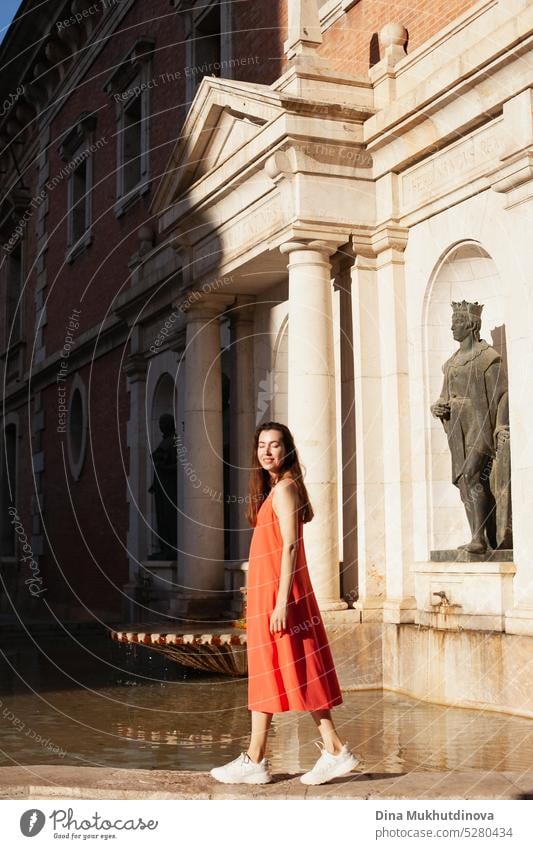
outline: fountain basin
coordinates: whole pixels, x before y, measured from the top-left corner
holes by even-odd
[[[246,676],[247,670],[246,633],[237,619],[229,627],[208,627],[209,623],[201,622],[191,628],[162,632],[160,622],[152,628],[144,624],[137,628],[131,625],[124,629],[111,631],[111,638],[118,643],[142,645],[153,651],[163,654],[180,665],[208,672],[234,676]]]

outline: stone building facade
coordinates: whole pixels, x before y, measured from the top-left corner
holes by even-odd
[[[121,1],[94,12],[87,2],[68,3],[31,60],[19,52],[31,23],[43,29],[36,4],[27,1],[27,24],[13,25],[2,48],[1,63],[12,62],[11,92],[24,88],[3,124],[4,328],[13,324],[16,279],[24,282],[18,340],[5,338],[4,464],[53,609],[60,616],[84,607],[103,618],[138,609],[131,600],[144,573],[171,588],[168,617],[217,616],[227,610],[227,592],[244,581],[250,532],[244,516],[251,437],[257,422],[285,420],[295,435],[315,513],[304,531],[310,570],[345,686],[386,687],[436,701],[533,714],[530,683],[533,630],[533,533],[529,507],[533,483],[533,444],[527,431],[532,359],[531,285],[532,5],[526,0],[396,4],[367,0],[290,0],[280,4],[155,2],[148,21],[140,3]],[[450,302],[465,299],[484,303],[482,337],[501,351],[508,371],[514,546],[511,558],[466,562],[431,558],[464,542],[467,520],[452,482],[444,430],[428,409],[439,394],[442,364],[453,351]],[[178,562],[155,566],[154,506],[148,488],[160,413],[174,412],[181,451],[178,464]],[[23,596],[12,528],[4,522],[2,568],[7,587]],[[65,436],[59,429],[59,388],[65,387]],[[17,240],[12,234],[30,210],[27,225]],[[15,500],[4,483],[2,510]],[[41,203],[34,200],[55,175]]]

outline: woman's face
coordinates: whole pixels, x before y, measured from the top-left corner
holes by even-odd
[[[280,472],[285,453],[283,444],[282,433],[278,430],[263,430],[259,435],[257,454],[261,466],[275,476]]]

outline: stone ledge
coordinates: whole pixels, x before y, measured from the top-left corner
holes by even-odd
[[[481,569],[482,564],[492,564],[497,567],[504,563],[512,563],[513,559],[513,549],[489,549],[484,555],[472,554],[466,551],[458,549],[451,549],[449,550],[434,550],[430,551],[430,562],[425,564],[426,569],[436,563],[445,564],[448,566],[456,566],[468,564],[479,566]],[[505,571],[505,567],[501,566],[501,571]]]
[[[166,799],[173,800],[222,799],[517,799],[521,793],[533,791],[533,768],[526,773],[514,772],[487,773],[483,771],[419,772],[392,774],[373,772],[337,779],[326,785],[308,788],[300,783],[298,775],[282,773],[275,774],[272,784],[262,786],[224,785],[215,781],[205,772],[57,766],[42,766],[20,767],[0,768],[0,799],[88,799]]]

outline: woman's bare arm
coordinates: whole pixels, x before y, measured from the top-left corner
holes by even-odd
[[[271,631],[277,631],[285,628],[287,623],[287,608],[295,569],[298,543],[298,514],[299,500],[298,493],[295,483],[288,478],[276,485],[273,495],[273,507],[278,517],[283,544],[279,586],[275,609],[271,618]]]

